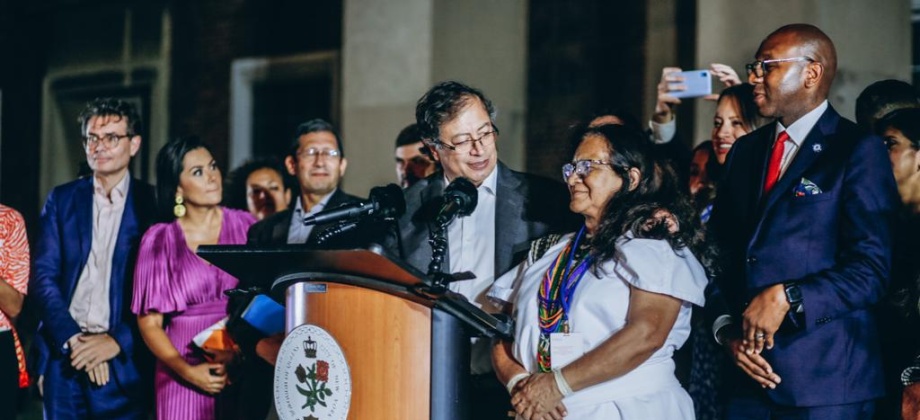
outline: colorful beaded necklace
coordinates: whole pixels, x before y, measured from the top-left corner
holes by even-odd
[[[540,334],[537,352],[538,366],[543,373],[552,371],[550,344],[551,333],[570,333],[570,328],[568,315],[575,290],[587,269],[591,264],[591,257],[587,255],[588,248],[587,244],[580,244],[585,232],[584,225],[573,239],[569,242],[545,273],[538,294],[538,311]]]

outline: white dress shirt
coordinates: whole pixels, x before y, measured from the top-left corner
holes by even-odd
[[[497,168],[489,175],[477,189],[478,197],[477,205],[470,215],[456,218],[448,227],[448,240],[450,273],[470,271],[476,276],[474,279],[451,282],[449,286],[450,290],[463,295],[472,303],[487,312],[495,312],[495,309],[486,295],[495,278],[496,202]],[[480,340],[473,338],[471,370],[474,375],[492,372],[489,340]]]
[[[779,179],[781,178],[793,160],[801,146],[801,144],[817,123],[820,118],[828,108],[828,103],[826,99],[818,106],[791,124],[788,128],[783,126],[778,120],[776,123],[776,130],[774,134],[774,144],[780,133],[786,131],[790,138],[785,141],[783,157],[781,163]]]

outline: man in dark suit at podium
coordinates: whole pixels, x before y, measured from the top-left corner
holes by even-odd
[[[417,123],[423,140],[442,169],[406,190],[407,211],[399,222],[406,262],[426,273],[433,252],[428,242],[430,217],[421,209],[441,196],[446,186],[457,177],[465,177],[478,188],[478,204],[472,214],[454,220],[447,229],[448,251],[443,264],[444,271],[452,273],[471,271],[477,278],[450,283],[450,289],[463,295],[486,312],[498,313],[485,296],[494,279],[511,268],[525,257],[531,241],[547,234],[574,230],[579,220],[568,211],[569,196],[566,188],[561,183],[511,170],[498,160],[497,143],[499,132],[494,120],[495,111],[490,100],[479,90],[457,82],[448,81],[437,84],[419,100],[416,110]],[[488,342],[473,340],[471,371],[473,375],[471,400],[477,402],[471,408],[475,419],[506,419],[511,408],[507,392],[492,372]],[[395,256],[399,254],[398,244],[393,241],[387,245]]]
[[[299,244],[316,245],[317,237],[328,228],[331,224],[322,224],[314,226],[305,226],[302,222],[305,217],[313,215],[323,210],[361,201],[358,197],[346,193],[337,187],[341,178],[345,175],[347,164],[341,138],[332,124],[320,119],[314,119],[299,125],[294,136],[288,155],[284,160],[285,167],[297,180],[300,187],[300,192],[293,205],[286,210],[275,214],[253,225],[249,230],[248,241],[249,245],[274,245]]]

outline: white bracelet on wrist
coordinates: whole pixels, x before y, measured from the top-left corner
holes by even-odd
[[[571,388],[564,377],[560,369],[556,368],[558,369],[553,369],[553,373],[556,384],[558,389],[563,396],[563,397],[567,397],[573,394],[574,391]]]
[[[524,372],[516,375],[511,378],[505,385],[507,390],[509,394],[511,394],[515,386],[522,380],[530,376],[530,373]]]

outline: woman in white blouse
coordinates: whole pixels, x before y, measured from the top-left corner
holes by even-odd
[[[505,308],[515,319],[515,341],[498,341],[493,349],[493,364],[499,379],[506,383],[519,419],[560,419],[564,417],[583,419],[686,419],[694,417],[693,403],[674,376],[673,352],[685,342],[690,332],[691,305],[703,305],[707,273],[694,255],[703,251],[698,219],[678,185],[672,169],[651,160],[643,134],[623,126],[605,126],[580,130],[574,140],[577,147],[572,162],[562,167],[571,195],[570,210],[583,215],[586,224],[576,233],[544,241],[533,248],[530,259],[496,281],[489,295],[506,303]]]

